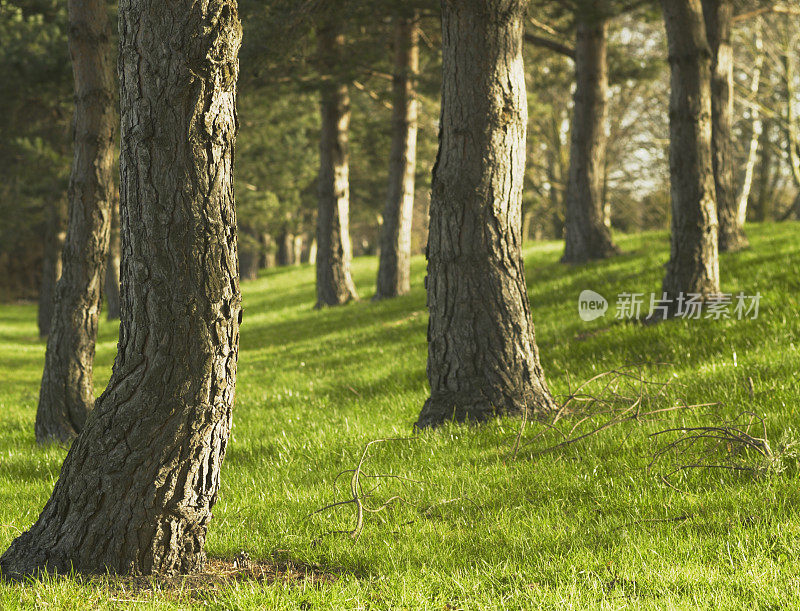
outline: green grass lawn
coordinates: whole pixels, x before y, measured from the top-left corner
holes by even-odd
[[[373,304],[375,258],[358,258],[352,267],[363,301],[336,309],[314,311],[314,269],[308,266],[270,270],[243,286],[244,312],[234,428],[206,549],[211,557],[230,558],[244,549],[255,561],[289,561],[337,574],[335,579],[317,583],[299,580],[239,581],[207,591],[163,590],[159,585],[131,592],[114,583],[65,579],[0,586],[0,608],[189,608],[423,608],[427,609],[552,608],[800,608],[800,481],[794,459],[779,473],[762,475],[718,469],[686,469],[665,480],[669,460],[647,468],[653,453],[666,440],[649,434],[674,426],[713,425],[749,410],[764,417],[772,448],[793,427],[800,437],[800,314],[800,230],[795,223],[748,226],[752,249],[720,258],[724,292],[762,295],[758,320],[678,320],[649,327],[613,320],[617,293],[658,291],[669,247],[666,233],[618,237],[625,254],[608,261],[573,268],[560,265],[561,243],[537,243],[526,248],[526,267],[540,354],[552,391],[561,396],[598,373],[634,362],[667,363],[643,368],[648,378],[673,381],[664,392],[645,401],[650,409],[720,401],[721,406],[673,411],[640,421],[630,420],[566,447],[539,453],[557,439],[537,422],[525,427],[516,460],[512,450],[522,421],[511,418],[481,427],[453,426],[417,435],[414,440],[374,444],[364,465],[364,473],[402,476],[364,480],[370,508],[394,496],[402,497],[380,513],[367,513],[359,540],[330,531],[353,529],[354,505],[340,505],[308,517],[314,510],[349,497],[350,474],[336,475],[356,466],[365,443],[375,438],[407,437],[426,396],[426,319],[423,258],[414,258],[411,295]],[[37,339],[35,305],[2,305],[0,319],[0,549],[34,521],[54,485],[65,449],[37,447],[32,436],[45,345]],[[102,322],[94,377],[98,394],[108,380],[116,348],[116,324]],[[612,302],[606,317],[587,323],[578,318],[577,298],[582,289],[595,289]],[[568,429],[580,416],[568,415],[558,425]]]

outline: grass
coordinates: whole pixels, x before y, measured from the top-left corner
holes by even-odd
[[[676,382],[658,404],[723,402],[717,409],[670,413],[653,421],[624,423],[566,448],[537,456],[530,426],[516,461],[510,452],[521,421],[506,419],[482,427],[452,426],[405,441],[372,445],[365,466],[366,473],[399,475],[415,481],[388,479],[368,502],[374,506],[398,493],[404,498],[380,513],[367,515],[360,540],[329,532],[353,528],[353,505],[338,506],[309,517],[316,509],[348,497],[349,474],[333,485],[338,472],[355,467],[365,443],[380,437],[406,437],[426,396],[426,320],[423,258],[414,258],[412,294],[395,300],[371,303],[377,260],[363,257],[353,264],[363,301],[340,308],[314,312],[314,270],[308,266],[270,270],[243,286],[245,306],[234,429],[207,546],[210,557],[231,558],[241,551],[262,562],[289,562],[337,574],[336,580],[233,581],[211,590],[148,588],[132,591],[111,580],[86,582],[73,578],[0,586],[0,608],[116,608],[134,605],[141,609],[366,608],[484,609],[503,608],[797,608],[800,604],[800,494],[797,464],[770,478],[710,470],[681,472],[668,485],[646,467],[657,444],[648,435],[667,426],[706,424],[749,410],[764,416],[771,439],[798,425],[800,353],[800,240],[796,224],[749,225],[750,250],[721,257],[723,291],[762,295],[758,320],[681,320],[645,327],[613,320],[614,301],[618,292],[658,292],[669,245],[666,233],[618,237],[625,254],[611,260],[577,267],[559,265],[560,243],[540,243],[526,247],[526,266],[539,347],[551,388],[558,394],[600,372],[635,361],[670,363],[647,374],[672,376]],[[33,423],[45,346],[36,338],[35,305],[0,305],[0,549],[34,521],[52,489],[65,453],[60,447],[38,448],[33,441]],[[95,373],[98,394],[108,379],[116,345],[116,325],[101,324]],[[577,316],[577,295],[586,287],[602,293],[612,304],[606,316],[586,324]]]

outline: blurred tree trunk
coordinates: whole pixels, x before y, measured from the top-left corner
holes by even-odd
[[[410,18],[400,17],[395,18],[395,69],[393,89],[392,142],[390,159],[388,192],[383,214],[383,222],[379,246],[380,256],[375,299],[390,298],[407,293],[410,289],[411,234],[414,198],[418,104],[415,91],[415,82],[419,67],[418,32],[416,16]]]
[[[673,314],[679,294],[697,293],[705,297],[719,292],[718,234],[712,154],[711,95],[711,55],[705,29],[700,0],[662,0],[668,41],[671,71],[670,126],[670,163],[672,207],[671,252],[662,289],[673,302]]]
[[[606,133],[608,82],[607,49],[607,19],[579,11],[575,55],[575,68],[576,84],[572,125],[569,173],[566,196],[565,249],[561,262],[576,263],[612,256],[618,252],[605,221],[604,183],[607,137]]]
[[[352,256],[349,232],[349,165],[348,136],[350,117],[350,104],[347,86],[336,77],[336,71],[340,69],[344,42],[344,36],[339,32],[333,18],[328,15],[317,31],[319,60],[323,73],[328,76],[321,81],[321,126],[319,188],[317,223],[317,242],[318,246],[316,266],[317,307],[339,305],[358,298],[355,286],[351,277],[350,264]]]
[[[273,238],[270,234],[264,233],[261,237],[262,255],[259,267],[267,269],[276,266],[276,261],[275,242]]]
[[[772,187],[774,183],[773,177],[778,173],[774,171],[774,165],[773,144],[771,140],[774,125],[772,119],[768,118],[764,121],[762,133],[759,140],[760,160],[758,164],[756,209],[755,214],[757,221],[764,222],[772,219],[774,191]]]
[[[751,127],[744,172],[743,172],[740,190],[737,199],[737,222],[741,228],[745,225],[747,214],[747,210],[753,183],[758,154],[759,145],[763,131],[763,124],[758,100],[764,59],[762,32],[762,24],[760,20],[756,26],[754,46],[756,53],[755,63],[751,80],[749,105],[749,110],[751,117]]]
[[[115,195],[112,202],[111,209],[111,229],[108,256],[107,258],[105,280],[105,294],[108,305],[107,319],[112,320],[119,319],[120,315],[120,241],[119,214],[119,197]]]
[[[59,198],[51,203],[47,212],[43,257],[42,280],[39,296],[38,315],[38,325],[40,338],[46,338],[49,334],[54,307],[56,285],[61,275],[62,267],[62,252],[66,234],[66,204]]]
[[[276,260],[278,266],[288,266],[294,264],[294,236],[285,229],[278,237],[277,254]]]
[[[67,441],[79,432],[94,404],[93,367],[102,286],[108,249],[111,208],[114,190],[113,171],[113,137],[117,118],[113,102],[113,65],[110,24],[107,4],[101,0],[70,0],[68,4],[69,22],[69,42],[75,86],[74,153],[68,192],[69,218],[64,248],[62,276],[56,287],[56,296],[47,347],[35,425],[36,440],[40,443],[50,440]]]
[[[523,244],[531,238],[531,232],[533,217],[533,213],[531,210],[523,211],[522,218],[521,233],[521,237]]]
[[[236,233],[232,178],[233,150],[236,127],[235,93],[241,32],[235,0],[217,0],[211,4],[177,0],[168,3],[139,0],[120,1],[122,142],[121,191],[123,304],[118,353],[109,385],[67,456],[50,499],[32,528],[18,537],[0,559],[0,568],[6,577],[52,572],[171,574],[199,571],[205,562],[204,543],[220,481],[220,468],[230,433],[238,351],[240,296],[236,267]]]
[[[483,420],[496,415],[551,411],[554,405],[538,358],[521,253],[521,205],[526,149],[527,104],[521,47],[526,2],[522,0],[467,0],[442,3],[443,51],[442,110],[437,161],[433,171],[428,258],[427,294],[429,311],[427,372],[432,392],[421,412],[416,426],[433,426],[452,420]]]
[[[711,53],[712,144],[713,166],[719,228],[718,243],[720,252],[731,252],[741,250],[749,245],[739,220],[735,186],[732,129],[731,125],[733,110],[733,49],[731,41],[733,10],[733,3],[729,0],[701,0],[707,36]]]
[[[261,254],[257,237],[249,229],[240,227],[238,234],[239,235],[238,246],[238,256],[239,276],[240,280],[252,280],[257,279]]]
[[[303,256],[304,236],[303,234],[299,234],[294,236],[292,244],[293,253],[292,254],[292,265],[300,265],[302,261]]]
[[[800,220],[800,131],[796,107],[796,81],[795,64],[791,55],[795,52],[796,48],[794,39],[784,50],[782,58],[784,83],[786,88],[785,109],[783,115],[786,119],[785,135],[786,149],[786,154],[788,158],[793,180],[798,193],[788,211],[780,220],[785,220],[793,216],[796,220]]]

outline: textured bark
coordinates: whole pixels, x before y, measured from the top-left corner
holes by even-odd
[[[521,256],[521,203],[524,171],[527,106],[521,49],[525,3],[520,0],[464,0],[458,3],[442,1],[443,52],[443,80],[439,151],[433,174],[429,236],[427,289],[429,314],[427,370],[431,391],[416,425],[431,426],[451,420],[484,420],[495,415],[550,411],[554,406],[539,360]]]
[[[672,209],[671,238],[671,254],[662,288],[669,298],[675,300],[680,294],[695,293],[706,296],[719,293],[718,235],[712,155],[711,94],[711,57],[705,30],[700,0],[662,0],[668,41],[671,73],[670,124],[670,169]]]
[[[318,29],[319,60],[322,71],[331,77],[321,82],[321,119],[320,160],[317,225],[316,234],[318,247],[316,265],[317,307],[339,305],[358,298],[355,286],[351,277],[350,264],[352,256],[349,232],[349,163],[348,136],[350,117],[350,105],[347,86],[336,79],[336,71],[341,60],[344,37],[338,32],[334,21],[328,18]]]
[[[390,298],[407,293],[410,289],[411,234],[413,213],[415,178],[418,102],[415,91],[415,81],[419,66],[418,31],[416,19],[397,17],[395,21],[395,71],[393,85],[392,144],[391,145],[388,192],[383,214],[383,222],[379,246],[380,256],[375,299]]]
[[[94,404],[93,381],[93,365],[102,287],[109,240],[110,211],[113,194],[113,139],[116,114],[113,104],[113,84],[111,32],[106,3],[102,0],[70,0],[68,4],[69,22],[69,42],[75,86],[74,150],[68,194],[69,208],[68,228],[64,247],[62,275],[56,287],[56,296],[47,347],[35,425],[36,440],[40,443],[50,440],[67,441],[79,432]]]
[[[702,7],[712,60],[711,94],[712,98],[712,147],[718,221],[719,225],[718,245],[721,252],[734,252],[748,246],[748,242],[739,220],[735,186],[732,131],[733,97],[733,49],[731,39],[733,11],[733,3],[729,0],[702,0]]]
[[[57,201],[52,203],[47,213],[42,270],[42,280],[39,297],[38,316],[38,325],[40,338],[46,338],[49,334],[54,307],[56,285],[61,275],[62,267],[62,252],[66,234],[66,207],[62,201]]]
[[[119,200],[117,195],[113,199],[111,209],[111,229],[107,261],[106,262],[105,283],[104,285],[105,295],[108,306],[107,316],[108,320],[115,320],[120,318],[120,239],[119,216]]]
[[[220,481],[220,467],[230,432],[236,371],[240,309],[232,170],[236,125],[235,92],[241,31],[235,0],[192,1],[122,0],[120,8],[122,143],[121,155],[122,305],[119,346],[111,381],[67,456],[50,500],[31,529],[19,536],[0,559],[0,568],[7,577],[46,571],[98,573],[108,571],[137,574],[191,572],[203,567],[204,543]]]
[[[572,124],[569,174],[566,194],[565,249],[562,262],[579,263],[614,255],[619,251],[612,241],[610,229],[605,222],[604,188],[607,138],[606,129],[608,85],[607,44],[607,20],[597,17],[591,20],[578,20],[575,60],[576,83]]]

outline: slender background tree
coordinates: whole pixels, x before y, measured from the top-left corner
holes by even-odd
[[[706,298],[719,292],[718,230],[712,155],[711,94],[711,55],[705,28],[700,0],[662,0],[663,9],[669,45],[669,60],[671,68],[670,129],[670,165],[672,212],[671,253],[663,283],[663,291],[672,304],[673,314],[678,306],[678,299],[694,293]]]
[[[102,286],[108,249],[112,200],[114,196],[113,167],[113,139],[117,114],[113,105],[113,77],[110,22],[105,0],[69,0],[69,41],[75,85],[74,156],[68,193],[69,217],[63,252],[62,274],[57,284],[40,392],[35,428],[36,440],[41,443],[51,440],[67,441],[79,432],[94,404],[93,367]]]

